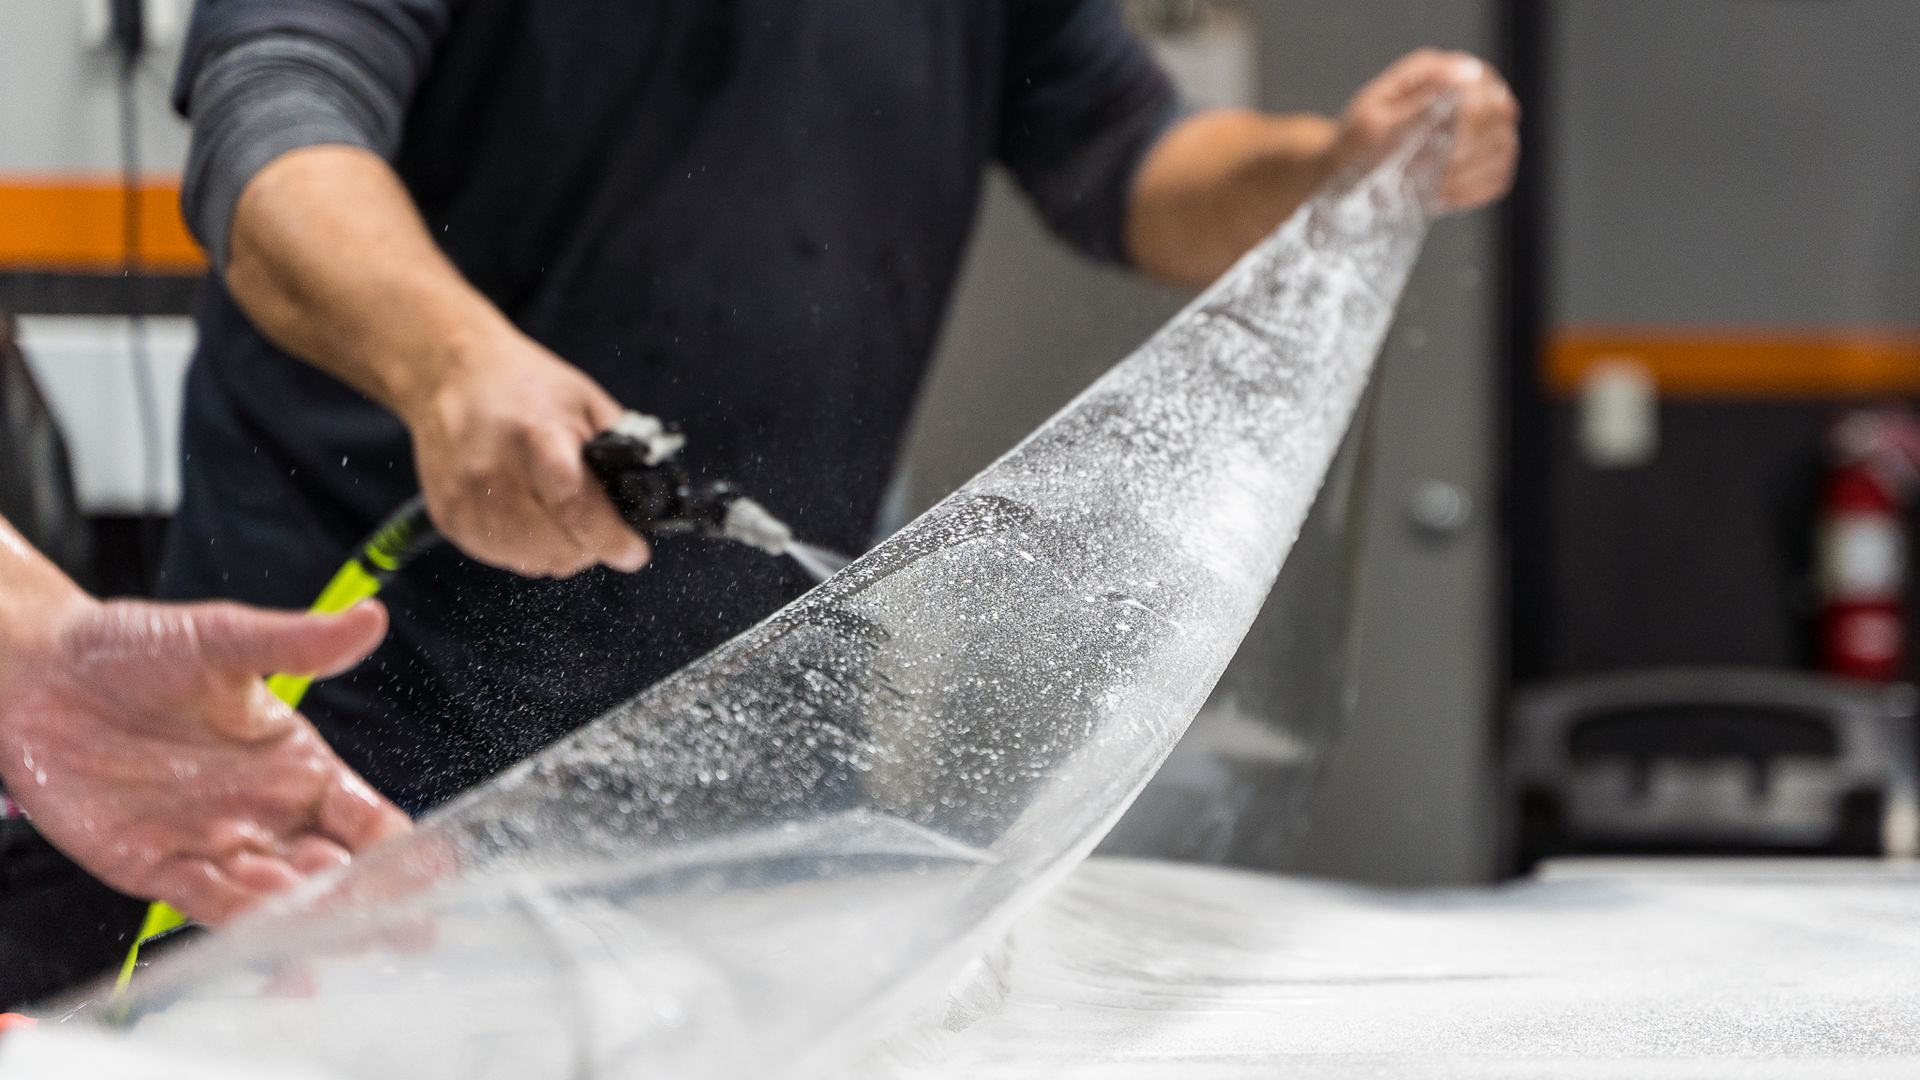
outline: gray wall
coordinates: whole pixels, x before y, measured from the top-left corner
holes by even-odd
[[[112,174],[119,170],[117,61],[106,51],[90,47],[82,40],[85,0],[0,0],[0,173],[79,173]],[[185,156],[186,128],[170,111],[166,99],[178,56],[170,47],[151,50],[139,68],[137,85],[140,140],[146,172],[177,173]]]
[[[1433,478],[1456,484],[1482,508],[1491,507],[1494,440],[1493,220],[1486,214],[1441,224],[1414,280],[1386,364],[1363,576],[1359,705],[1307,836],[1303,870],[1393,884],[1484,880],[1493,870],[1490,740],[1494,666],[1493,537],[1487,508],[1458,536],[1438,542],[1421,541],[1408,526],[1407,502],[1417,484]],[[1176,311],[1182,297],[1076,261],[1042,234],[1015,194],[996,184],[909,450],[909,499],[915,509],[933,502],[1020,438]],[[1274,109],[1337,110],[1360,84],[1402,54],[1424,44],[1488,51],[1494,41],[1491,0],[1268,0],[1258,3],[1264,105]]]
[[[1641,326],[1912,325],[1920,320],[1920,15],[1914,0],[1557,0],[1553,5],[1553,315],[1562,323]]]

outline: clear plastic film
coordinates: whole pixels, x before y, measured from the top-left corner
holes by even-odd
[[[1027,906],[1091,851],[1168,755],[1234,656],[1308,518],[1359,407],[1396,303],[1424,236],[1444,138],[1432,117],[1396,158],[1319,196],[1160,333],[997,463],[912,525],[767,622],[429,819],[414,836],[362,858],[346,876],[143,975],[130,1016],[133,1039],[226,1057],[297,1062],[356,1079],[832,1075],[929,1002]]]
[[[1357,627],[1354,621],[1370,461],[1368,453],[1376,393],[1368,393],[1323,488],[1262,609],[1210,697],[1162,767],[1100,845],[1097,854],[1232,865],[1282,871],[1295,868],[1311,821],[1314,798],[1354,704]]]

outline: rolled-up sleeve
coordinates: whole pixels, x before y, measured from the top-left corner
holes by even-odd
[[[1112,0],[1014,0],[1007,80],[1003,103],[998,154],[1053,230],[1087,254],[1106,261],[1126,262],[1125,225],[1134,179],[1148,152],[1184,112],[1179,96],[1163,69],[1128,27]]]
[[[175,104],[194,124],[183,188],[183,212],[191,229],[218,266],[227,262],[232,217],[245,186],[272,161],[293,150],[316,145],[354,145],[391,159],[399,147],[406,111],[451,20],[455,0],[200,0],[196,7],[175,92]]]

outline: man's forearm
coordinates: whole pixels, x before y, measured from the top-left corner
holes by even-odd
[[[226,274],[230,290],[258,328],[278,346],[355,387],[400,417],[408,428],[424,495],[440,532],[472,557],[527,575],[567,576],[599,563],[634,572],[645,564],[649,551],[586,470],[580,447],[618,420],[622,407],[591,379],[530,339],[463,277],[434,243],[403,185],[384,160],[358,147],[314,146],[280,156],[253,178],[238,201]]]
[[[1238,109],[1198,113],[1173,128],[1150,152],[1137,177],[1130,205],[1127,231],[1130,257],[1139,271],[1174,284],[1201,285],[1212,281],[1302,205],[1328,177],[1338,128],[1333,120],[1311,115],[1270,116]]]
[[[288,32],[248,36],[203,57],[192,85],[194,132],[182,194],[185,214],[256,325],[280,346],[351,384],[397,411],[417,392],[420,381],[435,377],[454,336],[485,331],[499,320],[438,251],[388,162],[399,150],[407,105],[405,87],[417,71],[366,61],[372,55],[394,56],[379,37],[349,43]]]
[[[463,278],[433,242],[401,182],[385,162],[364,149],[319,145],[285,154],[255,176],[241,197],[234,215],[227,282],[235,297],[262,332],[282,348],[345,381],[396,413],[404,415],[480,351],[478,339],[512,331],[505,317]]]

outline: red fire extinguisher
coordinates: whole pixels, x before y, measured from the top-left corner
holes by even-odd
[[[1905,508],[1915,480],[1915,464],[1920,458],[1920,427],[1911,415],[1893,410],[1864,410],[1844,416],[1832,431],[1832,465],[1826,477],[1819,509],[1820,650],[1822,670],[1841,677],[1884,682],[1904,679],[1909,643],[1905,597],[1909,545]]]

